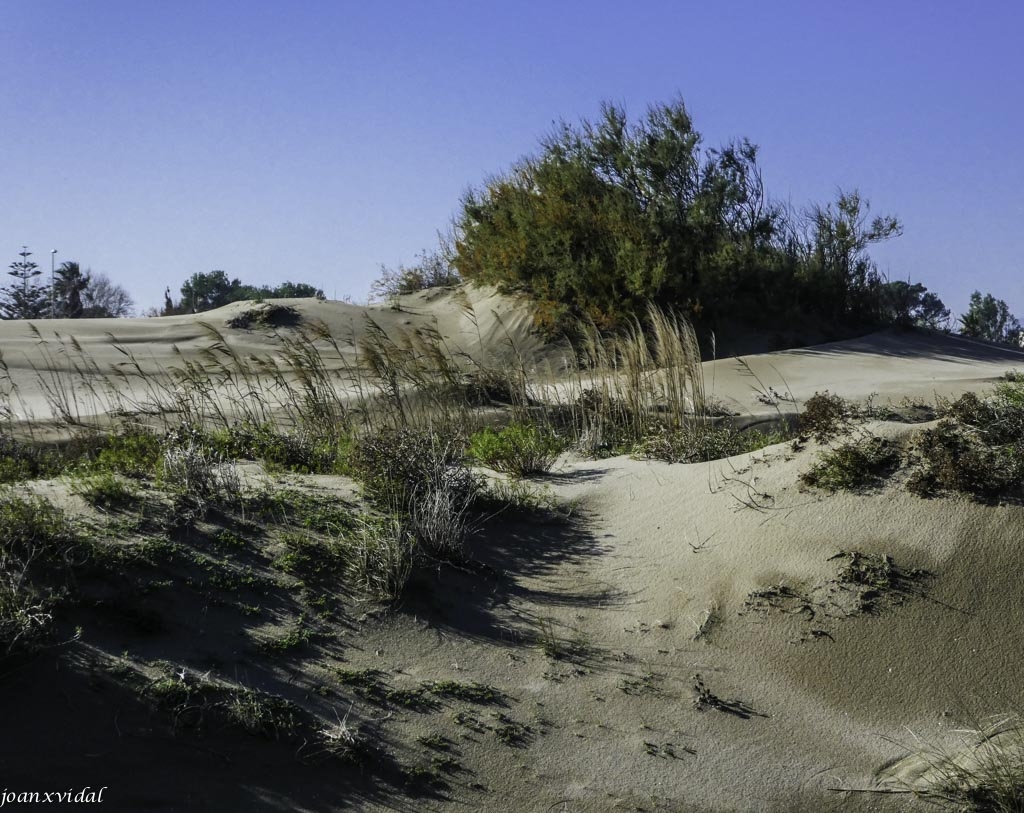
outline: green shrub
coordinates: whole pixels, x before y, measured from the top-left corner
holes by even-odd
[[[158,482],[171,491],[175,498],[178,510],[177,515],[179,519],[204,516],[211,504],[234,505],[241,501],[241,480],[233,467],[222,455],[211,448],[208,440],[200,430],[189,426],[182,426],[168,433],[165,439],[158,474]]]
[[[147,432],[131,431],[107,436],[95,456],[94,467],[100,469],[134,477],[153,475],[161,458],[161,443],[157,436]]]
[[[498,431],[487,427],[471,436],[468,451],[470,457],[495,470],[517,476],[548,473],[567,443],[550,429],[532,424],[514,423]]]
[[[0,483],[12,483],[30,479],[55,477],[63,472],[67,464],[64,454],[58,449],[35,444],[24,443],[6,435],[0,435]]]
[[[875,437],[868,437],[845,443],[821,455],[820,461],[807,472],[801,475],[802,483],[834,492],[840,490],[856,490],[866,487],[891,474],[899,466],[900,456],[898,447],[891,441]]]
[[[475,492],[475,482],[472,475],[462,462],[462,445],[454,440],[441,438],[432,433],[403,429],[399,430],[386,430],[361,438],[353,447],[350,460],[353,474],[362,484],[368,496],[382,506],[407,514],[415,498],[425,489],[445,486],[465,494]]]
[[[284,549],[273,561],[274,566],[290,574],[306,580],[323,581],[343,574],[347,565],[346,544],[339,539],[323,539],[308,533],[287,532],[281,536],[280,541]]]
[[[462,559],[463,545],[470,528],[470,512],[479,489],[478,479],[462,461],[460,444],[433,434],[406,430],[387,430],[360,440],[353,450],[351,460],[354,474],[362,482],[366,495],[385,513],[399,518],[405,529],[425,552],[447,559]]]
[[[1024,443],[1020,442],[999,446],[990,446],[956,422],[944,420],[934,429],[922,432],[915,440],[912,451],[918,463],[907,483],[908,489],[921,497],[933,496],[944,490],[960,492],[988,502],[995,501],[1016,487],[1024,486]]]

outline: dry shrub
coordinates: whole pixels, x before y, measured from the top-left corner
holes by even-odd
[[[848,428],[852,412],[850,404],[840,396],[830,395],[827,391],[823,393],[816,393],[805,402],[803,410],[799,417],[799,430],[801,437],[811,437],[819,443],[825,443]]]

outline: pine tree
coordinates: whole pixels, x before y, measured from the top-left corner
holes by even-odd
[[[30,260],[31,254],[24,246],[19,255],[22,259],[11,264],[8,274],[16,280],[0,291],[0,312],[5,319],[36,319],[47,315],[49,307],[48,289],[35,281],[42,273],[35,263]]]

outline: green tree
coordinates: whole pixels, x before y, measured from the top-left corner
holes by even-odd
[[[898,219],[889,215],[870,218],[870,204],[855,190],[849,193],[840,191],[834,204],[812,205],[805,214],[806,228],[806,260],[805,277],[825,311],[825,315],[835,319],[851,318],[860,321],[868,321],[879,316],[878,308],[881,303],[881,277],[868,252],[869,246],[902,234],[902,226]]]
[[[882,290],[885,320],[900,325],[925,327],[933,329],[940,329],[948,325],[951,313],[938,296],[928,291],[924,284],[898,281],[884,283]]]
[[[320,289],[310,284],[287,281],[275,287],[261,289],[263,298],[311,298],[324,299],[324,292]],[[245,297],[248,299],[253,297]]]
[[[605,103],[597,123],[561,124],[541,142],[540,154],[519,160],[508,172],[465,194],[455,223],[453,267],[465,279],[526,292],[535,297],[538,326],[559,333],[582,316],[605,328],[642,315],[648,303],[687,310],[703,322],[738,320],[769,326],[796,313],[818,312],[822,318],[848,323],[882,318],[881,278],[868,253],[869,246],[900,234],[901,226],[895,216],[869,217],[869,204],[856,192],[840,193],[836,202],[810,208],[801,219],[767,198],[755,145],[743,138],[716,149],[705,148],[682,101],[650,108],[645,117],[632,126],[621,108]],[[399,286],[415,282],[406,272],[389,281]]]
[[[974,291],[971,296],[968,311],[960,316],[961,335],[996,342],[1015,342],[1020,335],[1021,325],[1010,311],[1006,301],[996,299],[990,294],[983,295],[978,291]]]
[[[37,278],[42,274],[36,263],[30,260],[32,254],[25,246],[19,254],[21,259],[12,263],[8,275],[13,278],[13,282],[0,290],[0,311],[5,319],[34,319],[44,317],[49,311],[48,289],[37,282]]]
[[[243,285],[239,279],[229,279],[226,273],[222,270],[215,270],[210,272],[193,274],[181,287],[181,298],[180,303],[177,307],[182,311],[195,313],[207,311],[225,305],[234,300],[232,295]]]

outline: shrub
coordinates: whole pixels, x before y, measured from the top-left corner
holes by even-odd
[[[811,437],[820,443],[824,443],[843,431],[848,427],[851,414],[850,406],[846,400],[839,396],[826,393],[816,393],[805,402],[803,411],[799,417],[799,432],[802,437]]]
[[[359,440],[352,449],[351,462],[353,473],[361,482],[370,498],[388,507],[404,511],[411,503],[412,498],[426,483],[440,482],[446,478],[448,469],[463,469],[460,446],[451,440],[444,440],[430,433],[404,429],[382,431]]]
[[[974,393],[967,393],[941,409],[942,418],[935,428],[921,433],[915,440],[912,450],[915,466],[907,485],[912,492],[922,496],[931,496],[943,490],[960,492],[991,503],[1024,485],[1024,386],[1020,382],[1004,381],[989,397],[983,398]]]
[[[532,424],[514,423],[498,431],[486,428],[474,434],[470,439],[468,453],[470,457],[498,471],[517,476],[547,473],[566,447],[565,441],[548,428]]]
[[[900,460],[899,449],[892,441],[876,437],[869,437],[846,443],[823,454],[819,462],[801,476],[802,483],[830,491],[861,489],[874,483],[891,473],[898,467]]]
[[[154,434],[142,431],[129,431],[123,433],[113,434],[105,438],[95,457],[94,468],[120,473],[127,476],[146,476],[154,473],[161,458],[161,448],[160,439]]]
[[[66,466],[65,455],[58,449],[44,447],[40,445],[24,443],[6,435],[0,435],[0,483],[11,483],[29,479],[54,477],[60,474]]]
[[[708,461],[750,452],[787,439],[782,433],[763,434],[755,431],[740,432],[730,427],[696,424],[688,428],[662,432],[648,437],[635,445],[633,449],[634,456],[660,460],[672,463],[691,463]]]
[[[302,320],[299,313],[294,307],[271,303],[259,303],[251,308],[246,309],[228,319],[226,323],[228,327],[238,329],[248,329],[254,324],[266,327],[288,327],[297,325]]]
[[[453,440],[445,440],[435,435],[411,430],[387,430],[361,440],[353,449],[351,461],[354,473],[361,481],[368,497],[387,513],[401,517],[408,530],[426,551],[445,558],[461,558],[463,544],[469,529],[469,512],[479,488],[478,480],[461,459],[460,446]]]
[[[981,441],[979,437],[953,421],[943,420],[935,429],[923,431],[916,439],[912,451],[918,464],[907,483],[908,489],[920,496],[932,496],[943,490],[965,493],[984,501],[995,501],[1013,488],[1024,484],[1024,443],[1019,442],[1002,446],[990,446]]]

